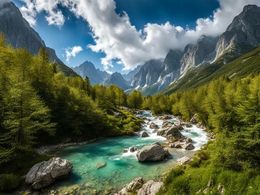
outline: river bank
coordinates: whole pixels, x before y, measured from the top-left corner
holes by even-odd
[[[73,166],[73,171],[71,176],[68,180],[59,182],[47,191],[51,194],[56,193],[60,194],[72,191],[91,194],[110,194],[119,190],[125,185],[137,177],[144,176],[144,180],[153,179],[160,180],[163,175],[176,165],[192,157],[209,139],[207,132],[201,128],[194,125],[182,122],[180,119],[170,115],[154,116],[148,111],[143,111],[136,115],[144,120],[140,134],[144,132],[148,134],[148,137],[132,136],[127,136],[97,140],[85,143],[72,143],[65,145],[54,146],[47,149],[50,150],[60,150],[56,155],[68,160],[72,162]],[[181,132],[184,136],[191,139],[195,149],[190,150],[186,150],[182,148],[173,148],[169,147],[169,141],[164,137],[157,134],[158,130],[162,129],[166,122],[169,122],[185,126]],[[139,151],[143,146],[158,142],[165,146],[169,150],[171,157],[161,162],[147,163],[138,163],[136,155],[138,151],[130,151],[130,148],[135,146]],[[43,151],[47,151],[46,147]]]

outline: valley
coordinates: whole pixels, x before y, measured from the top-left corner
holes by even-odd
[[[214,8],[213,15],[208,18],[200,18],[194,22],[195,28],[175,26],[168,21],[164,24],[150,23],[145,24],[143,29],[131,24],[130,17],[125,10],[121,10],[117,0],[61,1],[32,1],[0,0],[0,194],[29,194],[72,195],[76,194],[99,195],[190,195],[199,194],[234,195],[260,195],[260,6],[259,2],[246,0],[235,5],[226,0],[218,0],[219,6]],[[47,38],[54,48],[49,47],[41,37]]]

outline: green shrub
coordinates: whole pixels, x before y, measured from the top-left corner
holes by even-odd
[[[12,174],[0,174],[0,191],[5,192],[11,191],[19,187],[21,180],[20,176],[19,176]]]

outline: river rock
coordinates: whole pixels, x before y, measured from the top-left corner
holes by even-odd
[[[149,137],[149,134],[147,132],[143,131],[142,133],[141,131],[140,137]]]
[[[160,116],[159,119],[162,120],[168,120],[172,119],[172,116],[168,115],[163,115],[165,116]]]
[[[152,145],[147,145],[140,149],[137,154],[137,158],[139,162],[156,161],[161,161],[168,157],[169,155],[169,154],[168,150],[165,150],[161,145],[157,144],[150,144]]]
[[[129,195],[134,193],[138,193],[136,192],[143,186],[144,182],[143,178],[141,177],[137,177],[139,178],[136,178],[128,184],[122,189],[117,193],[114,195]]]
[[[182,146],[181,142],[173,142],[175,143],[171,143],[169,146],[169,147],[174,148],[182,148]]]
[[[154,129],[159,129],[159,126],[152,122],[149,127],[149,128]]]
[[[185,144],[183,148],[187,150],[193,150],[195,148],[193,144],[189,143],[187,144]]]
[[[177,163],[181,165],[184,165],[190,162],[191,158],[189,157],[185,156],[177,160]]]
[[[176,139],[181,139],[185,137],[180,133],[180,130],[182,130],[182,126],[172,126],[172,127],[165,131],[166,132],[162,135],[166,137],[167,137],[171,136]]]
[[[100,169],[106,167],[107,163],[105,162],[100,162],[102,163],[97,163],[96,166],[97,169]]]
[[[157,131],[157,135],[162,136],[164,135],[167,129],[168,128],[163,128],[165,129],[161,129]]]
[[[156,195],[163,186],[163,182],[156,182],[152,180],[147,181],[144,185],[143,185],[141,189],[138,190],[137,195]]]
[[[47,161],[45,161],[35,164],[29,171],[26,176],[26,178],[25,182],[30,185],[31,185],[33,189],[40,189],[44,187],[48,186],[53,183],[58,179],[62,177],[66,176],[71,172],[72,168],[72,164],[67,160],[62,159],[58,157],[54,157]]]
[[[133,152],[137,151],[137,147],[133,146],[129,148],[130,153],[131,152]]]
[[[172,126],[173,123],[169,121],[164,121],[162,125],[162,128],[166,128]]]

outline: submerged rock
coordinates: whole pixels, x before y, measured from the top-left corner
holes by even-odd
[[[106,167],[107,163],[105,162],[100,162],[102,163],[97,163],[96,166],[97,169],[100,169]]]
[[[129,148],[130,153],[131,152],[133,152],[137,151],[137,147],[133,146]]]
[[[143,147],[143,148],[139,150],[137,154],[137,158],[139,162],[154,161],[161,161],[168,157],[170,155],[167,149],[166,151],[161,145],[157,144],[153,144],[151,145],[147,145]]]
[[[149,134],[147,132],[143,131],[142,133],[141,131],[140,137],[149,137]]]
[[[152,180],[147,181],[144,185],[143,185],[141,189],[138,190],[137,195],[156,195],[163,186],[163,182],[156,182]]]
[[[72,168],[72,164],[67,160],[62,159],[58,157],[54,157],[47,161],[44,161],[36,164],[32,167],[28,173],[27,173],[25,182],[31,185],[33,189],[40,189],[44,187],[48,186],[53,183],[59,178],[65,176],[66,176],[71,172]]]

